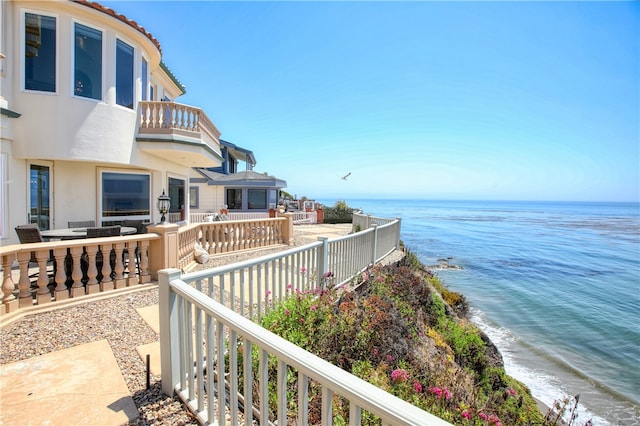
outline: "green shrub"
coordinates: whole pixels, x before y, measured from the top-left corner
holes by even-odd
[[[332,224],[339,223],[352,223],[352,217],[354,209],[350,208],[344,200],[340,200],[335,203],[333,207],[324,207],[324,222]]]

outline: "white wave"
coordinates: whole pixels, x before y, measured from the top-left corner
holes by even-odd
[[[532,395],[548,407],[552,407],[555,401],[561,401],[570,396],[564,389],[560,378],[546,371],[531,368],[520,363],[516,360],[518,352],[528,350],[517,343],[518,339],[507,328],[494,325],[481,310],[471,307],[470,312],[470,318],[490,339],[498,348],[502,355],[506,373],[525,384],[530,390]],[[584,424],[589,418],[594,426],[607,426],[611,424],[607,420],[588,411],[580,402],[577,409],[578,417],[574,424]],[[567,414],[564,420],[568,420]]]

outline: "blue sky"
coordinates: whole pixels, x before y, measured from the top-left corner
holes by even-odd
[[[287,180],[289,193],[320,199],[397,198],[508,200],[640,201],[640,2],[248,2],[106,1],[101,3],[144,25],[162,44],[164,61],[188,90],[177,101],[202,108],[221,131],[223,139],[254,151],[258,162],[256,169]],[[339,178],[351,171],[347,181]]]

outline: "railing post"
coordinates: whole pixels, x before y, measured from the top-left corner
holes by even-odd
[[[325,276],[328,271],[328,266],[329,262],[328,255],[328,237],[321,236],[317,239],[322,242],[322,246],[318,250],[318,257],[317,288],[324,288],[324,280]]]
[[[372,247],[371,260],[371,264],[375,264],[376,262],[377,255],[378,239],[378,234],[377,223],[376,225],[375,223],[370,225],[373,229],[372,236],[373,240]]]
[[[159,311],[160,345],[161,377],[162,390],[166,395],[173,396],[175,385],[180,381],[179,372],[179,319],[177,295],[170,289],[170,282],[180,278],[181,274],[180,270],[176,269],[164,269],[157,272],[158,276],[159,296]]]
[[[155,233],[161,236],[159,239],[151,240],[149,250],[149,271],[152,280],[158,280],[158,271],[162,269],[173,268],[178,268],[179,262],[179,245],[178,232],[179,226],[175,224],[166,223],[157,224],[147,227],[148,233]]]
[[[16,286],[12,278],[11,270],[11,266],[15,258],[15,255],[2,255],[2,273],[3,271],[2,288],[3,295],[2,302],[2,307],[4,313],[15,312],[18,308],[18,301],[13,294]]]
[[[282,228],[282,242],[287,245],[293,245],[294,241],[293,240],[293,221],[294,213],[285,213],[283,216],[286,220]]]
[[[396,234],[396,249],[398,249],[400,248],[400,244],[401,226],[401,219],[400,217],[396,217],[397,222],[396,229],[397,229]]]

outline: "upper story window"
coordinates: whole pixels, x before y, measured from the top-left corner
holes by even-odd
[[[148,100],[147,99],[148,76],[148,64],[145,58],[142,58],[141,81],[142,79],[142,94],[141,99],[144,101]]]
[[[134,51],[133,47],[117,39],[116,52],[116,104],[133,109],[134,101]]]
[[[56,18],[32,13],[25,13],[25,89],[50,92],[56,92]]]
[[[74,58],[75,62],[74,71],[74,95],[100,100],[102,98],[102,32],[77,23],[75,25],[75,45]]]

